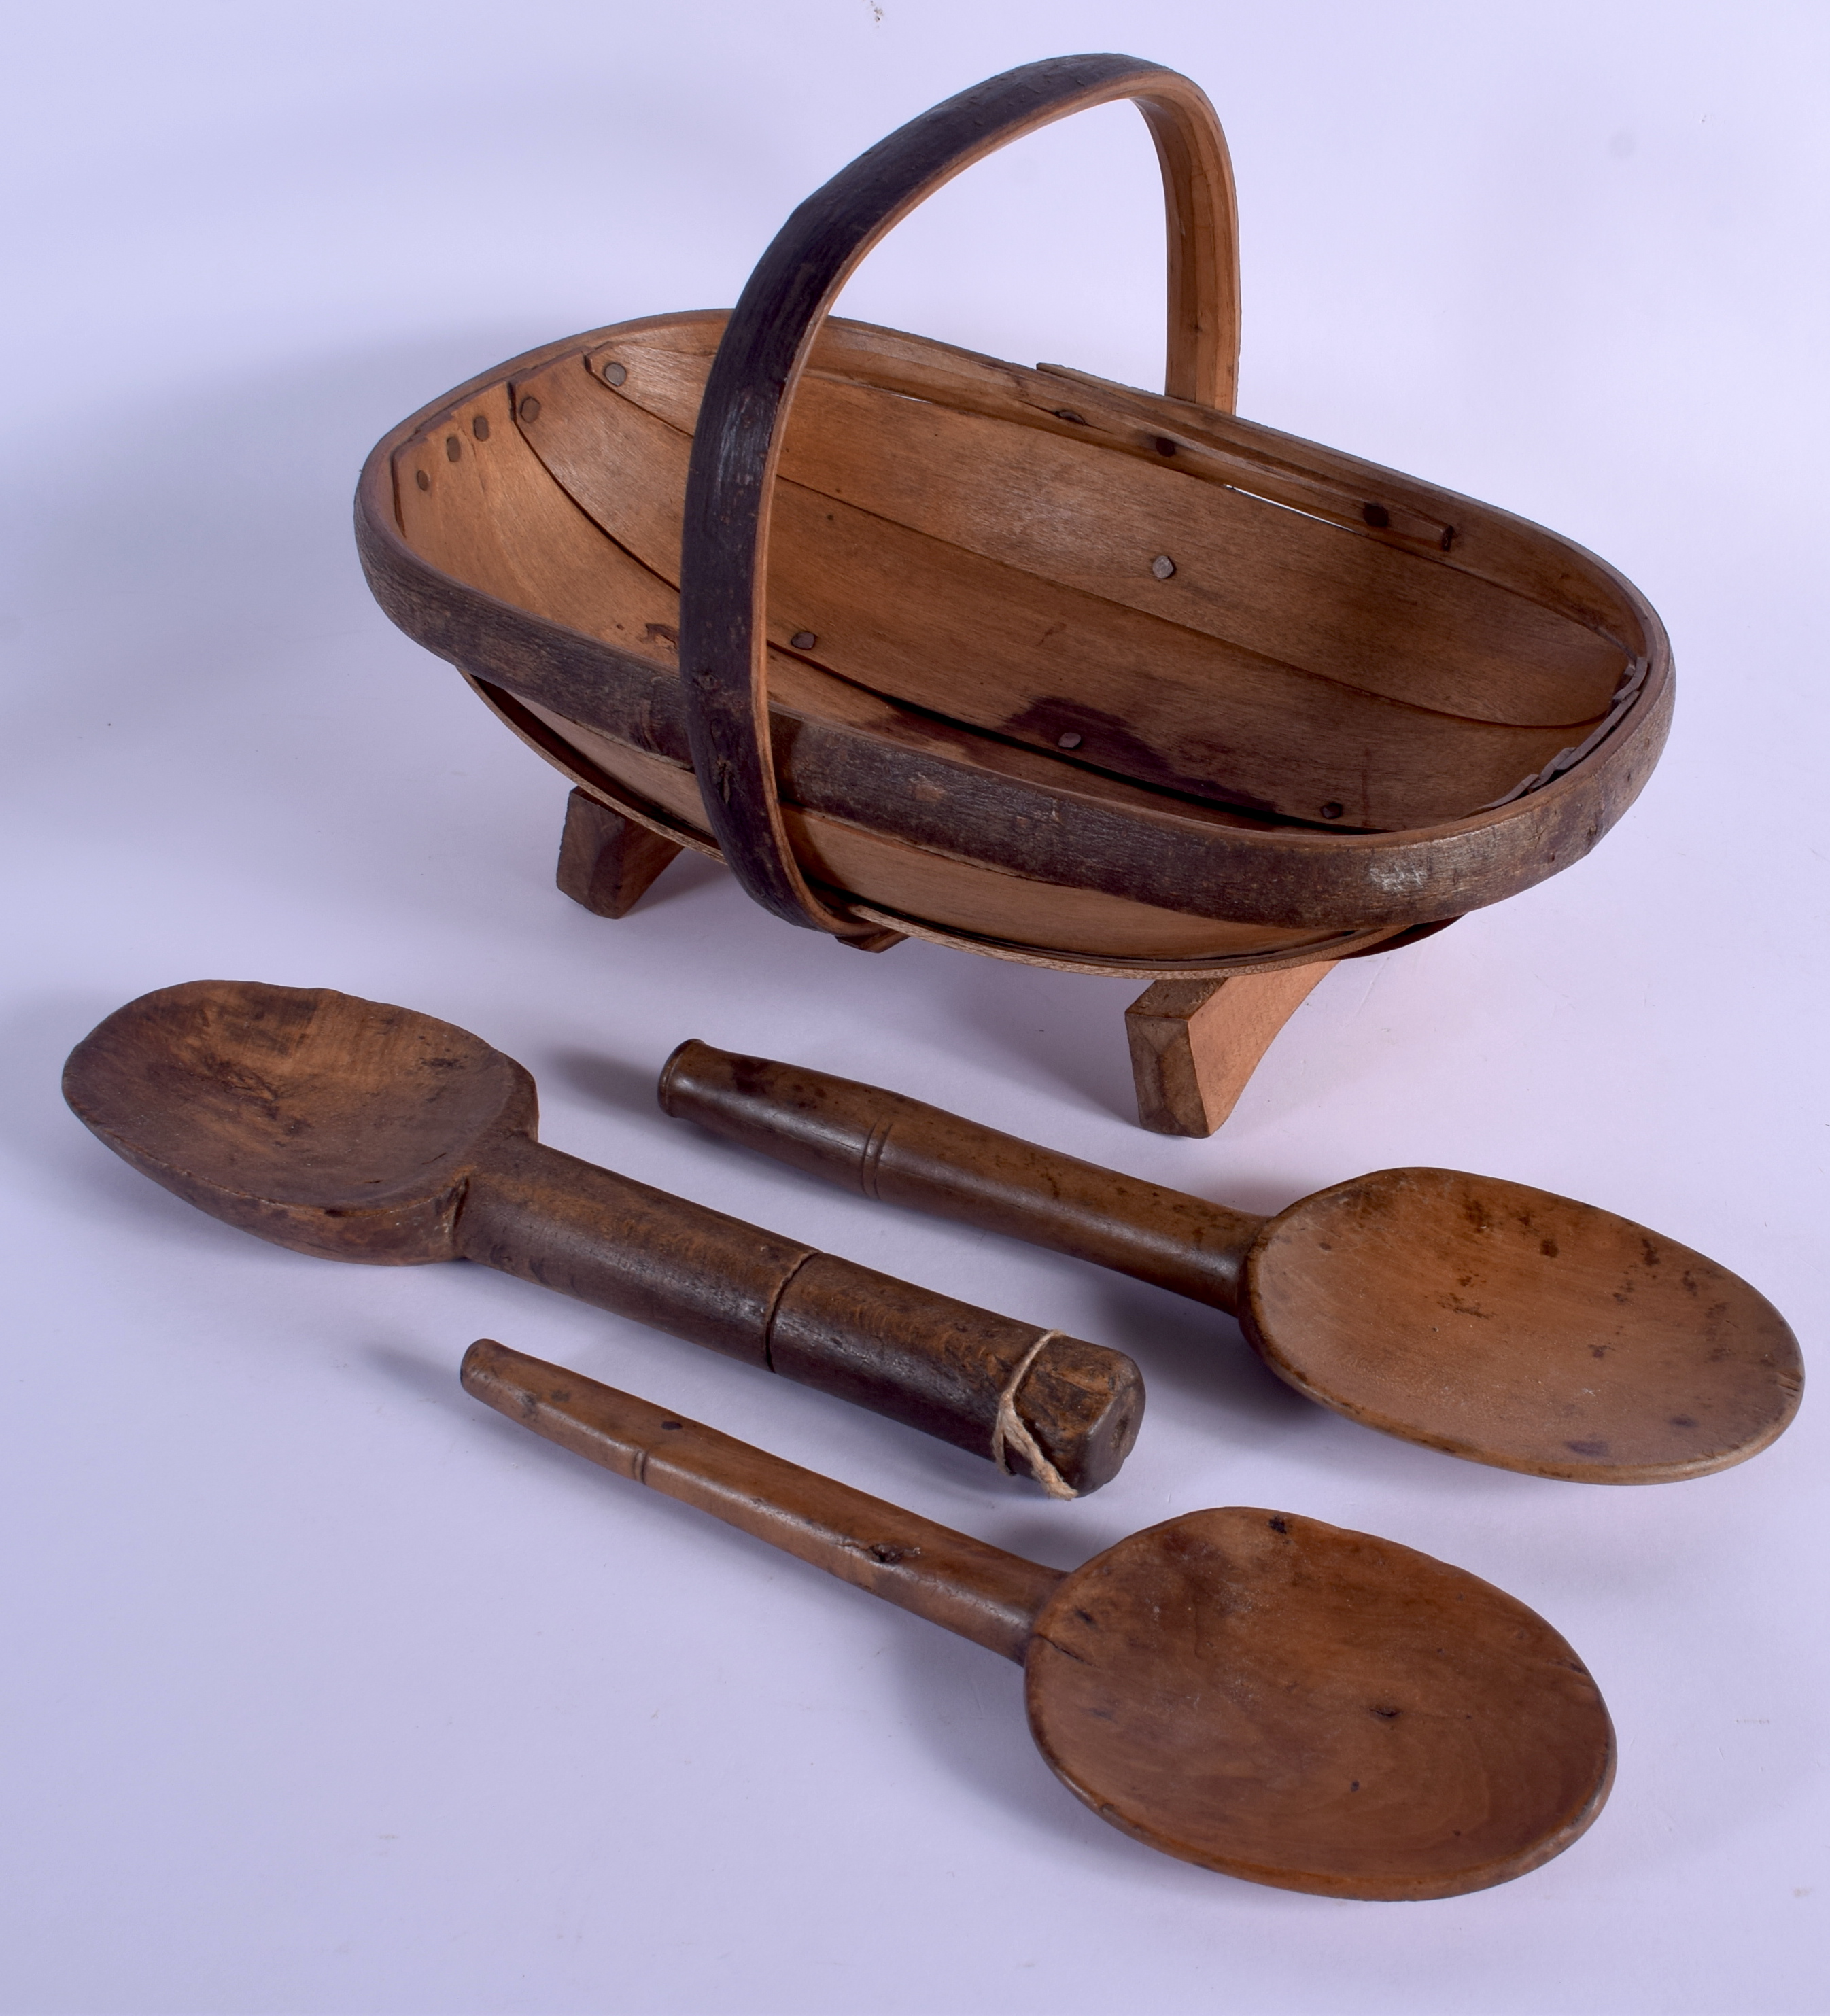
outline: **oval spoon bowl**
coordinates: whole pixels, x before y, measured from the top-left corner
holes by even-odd
[[[1607,1211],[1515,1183],[1447,1170],[1411,1168],[1375,1172],[1314,1193],[1269,1222],[1248,1255],[1239,1318],[1249,1340],[1278,1375],[1307,1396],[1367,1426],[1492,1466],[1571,1481],[1630,1484],[1677,1481],[1727,1467],[1757,1453],[1781,1435],[1798,1410],[1804,1375],[1797,1339],[1775,1308],[1747,1283],[1700,1254]]]
[[[538,1105],[532,1080],[517,1064],[466,1031],[413,1011],[324,989],[291,989],[254,982],[196,981],[157,991],[110,1014],[73,1050],[64,1071],[63,1094],[79,1118],[135,1168],[209,1214],[294,1249],[347,1261],[416,1262],[448,1258],[456,1198],[480,1143],[534,1127]]]
[[[1236,1507],[1194,1513],[1130,1536],[1068,1576],[1036,1618],[1026,1661],[1028,1710],[1035,1739],[1055,1772],[1099,1816],[1152,1847],[1202,1867],[1275,1887],[1369,1900],[1439,1899],[1492,1886],[1533,1870],[1571,1845],[1600,1812],[1614,1776],[1614,1733],[1598,1689],[1565,1640],[1527,1607],[1476,1577],[1402,1546],[1291,1514]]]

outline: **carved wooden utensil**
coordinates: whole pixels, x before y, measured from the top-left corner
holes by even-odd
[[[998,1231],[1123,1272],[1229,1312],[1270,1368],[1306,1396],[1378,1430],[1473,1460],[1547,1477],[1592,1482],[1654,1482],[1701,1475],[1745,1460],[1772,1442],[1796,1413],[1803,1376],[1799,1345],[1782,1316],[1749,1284],[1699,1254],[1605,1211],[1515,1183],[1436,1168],[1385,1170],[1321,1190],[1268,1220],[1095,1166],[877,1088],[689,1041],[668,1060],[659,1087],[664,1110],[870,1196]]]
[[[1569,1846],[1597,1816],[1612,1781],[1613,1733],[1599,1691],[1565,1641],[1528,1607],[1468,1573],[1396,1544],[1288,1514],[1239,1508],[1194,1512],[1131,1536],[1067,1575],[1000,1550],[572,1373],[480,1341],[462,1368],[466,1389],[517,1422],[606,1467],[682,1500],[1025,1666],[1030,1728],[1050,1766],[1099,1816],[1147,1845],[1205,1867],[1281,1888],[1373,1900],[1461,1895],[1522,1875]]]
[[[535,1085],[527,1071],[471,1034],[423,1014],[325,990],[206,981],[152,992],[113,1013],[73,1051],[64,1075],[65,1096],[83,1121],[134,1167],[210,1214],[297,1251],[385,1265],[468,1258],[511,1273],[847,1399],[1010,1467],[1028,1471],[1058,1496],[1092,1489],[1115,1475],[1136,1437],[1144,1397],[1136,1366],[1122,1355],[989,1313],[778,1237],[538,1143]]]

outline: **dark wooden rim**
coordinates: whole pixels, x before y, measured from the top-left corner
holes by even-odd
[[[1625,719],[1587,758],[1529,794],[1434,828],[1349,835],[1297,826],[1189,828],[1174,807],[1119,808],[1079,800],[1067,776],[1058,789],[1004,777],[992,789],[938,751],[902,751],[829,722],[779,720],[792,731],[778,749],[790,797],[811,809],[859,821],[867,799],[896,837],[1071,887],[1095,887],[1202,916],[1212,914],[1208,892],[1225,890],[1227,915],[1242,921],[1327,930],[1392,929],[1496,903],[1539,884],[1586,855],[1630,808],[1655,766],[1669,729],[1675,688],[1670,646],[1655,610],[1619,571],[1572,541],[1472,499],[1424,485],[1450,515],[1477,513],[1547,539],[1617,594],[1637,627],[1635,641],[1650,670]],[[364,465],[355,499],[355,539],[368,584],[386,615],[423,647],[477,677],[620,741],[690,764],[683,682],[670,669],[499,599],[433,564],[406,542],[398,523],[393,456],[402,446],[480,393],[622,335],[697,319],[699,311],[649,316],[555,340],[476,375],[401,421],[378,441]],[[1212,967],[1179,959],[1126,965],[960,938],[942,927],[884,917],[853,930],[892,927],[957,949],[1095,973],[1198,977]],[[676,841],[714,853],[705,836],[625,802],[618,808]],[[906,787],[939,766],[949,777],[947,804],[928,807]],[[619,798],[575,751],[560,768],[607,800]],[[1365,463],[1368,482],[1416,482]],[[1318,956],[1308,949],[1266,964],[1299,964]],[[528,736],[550,761],[559,761],[546,737]]]
[[[1216,113],[1199,87],[1166,67],[1120,55],[1089,55],[1035,62],[985,81],[920,115],[869,149],[797,208],[762,257],[733,313],[708,378],[692,446],[686,499],[681,577],[681,666],[692,759],[711,830],[746,892],[783,920],[847,938],[873,933],[879,927],[820,902],[797,863],[782,817],[769,729],[766,675],[766,556],[775,473],[788,409],[816,333],[845,282],[879,239],[943,183],[1009,142],[1084,108],[1127,98],[1138,103],[1158,149],[1168,211],[1169,326],[1166,390],[1170,395],[1231,410],[1238,345],[1236,228],[1230,160]]]

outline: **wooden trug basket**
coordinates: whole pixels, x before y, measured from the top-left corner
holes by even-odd
[[[387,434],[364,467],[355,513],[363,565],[381,606],[572,781],[560,885],[595,910],[621,916],[681,847],[724,858],[751,895],[784,919],[878,951],[910,934],[1012,960],[1154,981],[1129,1016],[1144,1124],[1197,1134],[1216,1126],[1282,1021],[1334,961],[1395,944],[1533,884],[1585,855],[1638,794],[1663,744],[1673,697],[1670,649],[1658,616],[1628,581],[1583,549],[1502,511],[1234,416],[1238,324],[1234,189],[1224,138],[1205,95],[1176,73],[1129,57],[1091,55],[1026,65],[939,105],[874,146],[800,206],[765,254],[735,311],[654,315],[549,344],[459,387]],[[874,243],[936,187],[1007,141],[1078,110],[1122,98],[1138,103],[1159,151],[1169,216],[1167,391],[1158,397],[1052,365],[1028,370],[917,337],[827,317],[837,292]]]

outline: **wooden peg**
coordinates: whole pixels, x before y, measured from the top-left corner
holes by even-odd
[[[1267,973],[1245,972],[1215,980],[1162,980],[1154,984],[1126,1010],[1126,1025],[1141,1125],[1152,1132],[1198,1137],[1212,1134],[1230,1114],[1252,1074],[1286,1021],[1335,962],[1324,961]]]
[[[576,787],[569,794],[557,866],[557,884],[562,892],[596,914],[614,919],[625,916],[681,849],[678,845],[627,818]]]

